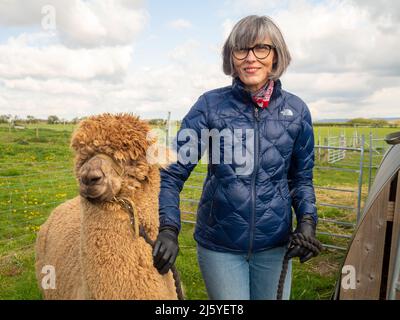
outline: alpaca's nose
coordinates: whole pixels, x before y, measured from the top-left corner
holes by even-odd
[[[81,183],[82,183],[87,186],[91,186],[102,183],[104,179],[104,177],[103,173],[99,170],[87,170],[83,172],[80,178],[81,178]]]

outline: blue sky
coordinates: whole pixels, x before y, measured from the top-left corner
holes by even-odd
[[[148,2],[147,8],[150,15],[148,23],[143,32],[139,37],[135,47],[136,53],[134,60],[134,65],[139,64],[155,64],[159,63],[163,64],[167,63],[168,58],[166,53],[188,40],[195,40],[202,44],[198,49],[201,56],[210,61],[217,62],[220,57],[214,53],[210,52],[209,45],[215,44],[224,40],[222,36],[222,28],[219,22],[224,18],[223,1],[157,1],[153,0]],[[179,20],[183,19],[191,23],[190,27],[179,29],[175,29],[170,26],[171,21]]]
[[[400,49],[400,1],[344,0],[319,1],[305,0],[240,0],[204,1],[78,0],[74,1],[52,0],[0,1],[0,114],[11,114],[23,117],[30,115],[43,118],[53,114],[66,119],[104,112],[133,112],[145,118],[165,118],[169,110],[173,119],[181,119],[201,94],[209,90],[230,84],[231,79],[222,73],[220,52],[223,42],[233,26],[241,18],[250,14],[269,15],[282,30],[292,56],[292,63],[282,78],[283,88],[299,96],[307,103],[314,119],[365,117],[400,117],[398,102],[400,98],[400,61],[397,56]],[[42,25],[43,16],[42,7],[49,4],[55,11],[55,30],[45,30]]]

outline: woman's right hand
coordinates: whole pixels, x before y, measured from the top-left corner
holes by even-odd
[[[153,258],[154,266],[156,267],[160,274],[166,274],[175,262],[177,256],[179,251],[178,238],[178,233],[175,228],[168,227],[161,228],[156,241],[153,251]]]

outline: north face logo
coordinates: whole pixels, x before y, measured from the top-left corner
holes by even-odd
[[[293,114],[292,110],[288,109],[283,109],[280,113],[284,116],[293,116]]]

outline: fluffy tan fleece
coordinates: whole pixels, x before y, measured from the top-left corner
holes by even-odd
[[[114,202],[94,204],[79,196],[56,207],[38,233],[36,248],[36,273],[40,289],[44,275],[41,269],[48,264],[54,267],[56,276],[55,289],[42,289],[44,299],[177,299],[174,281],[171,271],[161,276],[153,266],[152,247],[136,234],[131,226],[127,212]],[[99,153],[108,155],[123,168],[125,174],[122,188],[118,196],[129,197],[134,204],[136,216],[144,227],[151,239],[155,241],[158,231],[158,197],[160,185],[159,165],[148,163],[145,156],[148,149],[154,141],[147,138],[150,127],[137,117],[127,114],[104,114],[83,120],[73,135],[71,145],[75,152],[75,173],[90,158]]]

